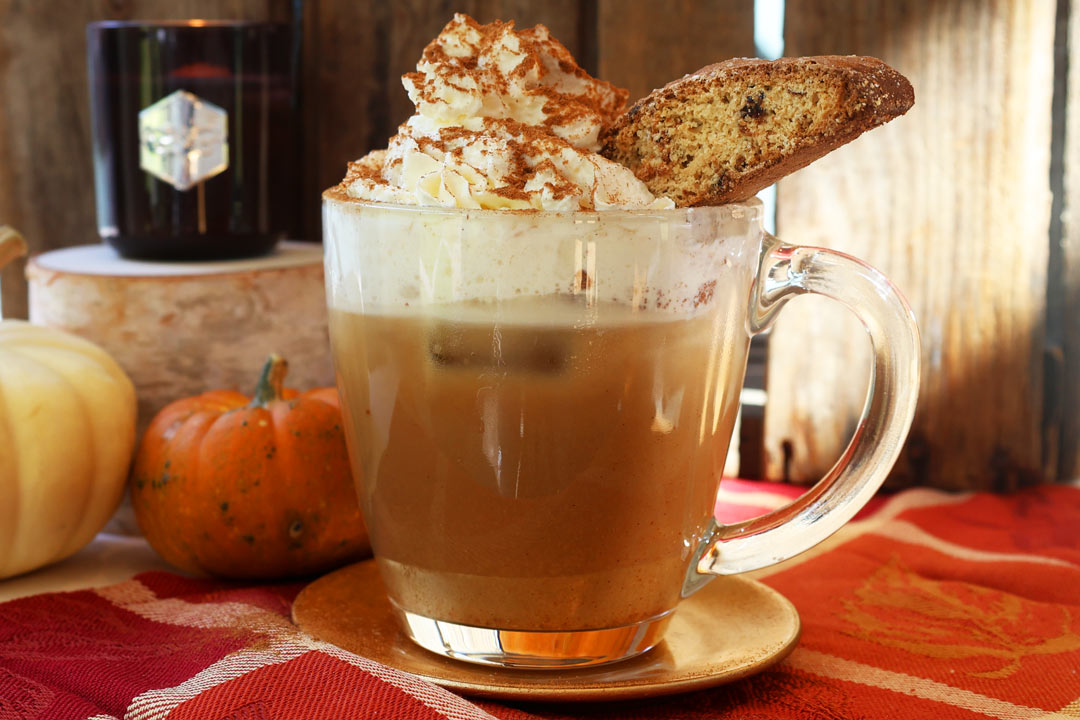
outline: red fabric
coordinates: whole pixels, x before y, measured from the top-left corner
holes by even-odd
[[[89,591],[40,595],[0,604],[0,720],[88,718],[258,720],[288,718],[505,718],[753,718],[1067,718],[1080,716],[1080,488],[1046,485],[1007,496],[911,490],[884,498],[820,549],[760,575],[797,605],[805,626],[799,648],[779,667],[732,685],[648,701],[571,705],[512,705],[464,699],[412,677],[310,639],[289,623],[289,609],[299,585],[249,587],[148,572],[120,585]],[[794,488],[727,480],[717,514],[726,522],[766,512],[799,492]]]

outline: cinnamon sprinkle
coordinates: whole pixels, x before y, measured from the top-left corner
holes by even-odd
[[[379,186],[413,192],[395,182],[409,164],[402,161],[409,153],[420,152],[451,168],[457,168],[473,190],[538,206],[542,199],[560,201],[577,198],[577,207],[593,210],[605,160],[596,155],[599,134],[623,112],[629,92],[592,77],[577,64],[570,52],[541,25],[517,31],[512,21],[481,24],[466,15],[457,14],[425,48],[415,71],[405,74],[402,80],[417,108],[419,123],[411,121],[402,125],[386,151],[376,151],[350,165],[342,186],[346,191],[357,182],[356,196],[365,196]],[[610,203],[617,182],[604,191],[604,203]],[[447,176],[446,182],[461,183]]]

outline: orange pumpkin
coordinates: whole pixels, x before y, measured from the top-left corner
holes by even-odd
[[[185,571],[237,578],[281,578],[318,573],[371,553],[355,492],[344,439],[342,414],[336,389],[326,387],[302,394],[282,387],[288,364],[278,355],[270,355],[252,399],[234,391],[213,391],[169,404],[151,421],[137,454],[131,480],[132,503],[140,526],[151,546],[168,562]]]

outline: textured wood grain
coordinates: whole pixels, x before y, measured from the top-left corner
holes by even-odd
[[[1052,2],[958,0],[944,4],[931,1],[805,0],[787,5],[787,54],[855,53],[880,56],[909,77],[915,86],[916,106],[907,116],[867,135],[779,184],[778,231],[789,242],[833,247],[866,259],[891,277],[910,300],[921,327],[924,348],[920,404],[908,445],[892,476],[895,484],[921,483],[950,488],[1010,488],[1046,477],[1041,456],[1043,361],[1050,198],[1048,180],[1055,6]],[[799,480],[815,479],[838,457],[857,418],[865,392],[866,340],[837,309],[802,299],[782,313],[770,343],[766,431],[767,473]]]
[[[186,265],[180,275],[175,263],[141,263],[137,268],[100,245],[41,254],[28,264],[30,320],[36,323],[68,331],[97,343],[111,354],[132,379],[138,396],[138,437],[158,411],[173,400],[220,388],[250,392],[268,353],[277,352],[290,361],[289,386],[306,389],[334,385],[329,348],[321,248],[288,242],[272,255],[248,260]]]
[[[457,11],[467,13],[482,22],[513,19],[520,28],[542,23],[573,52],[578,52],[583,44],[578,0],[531,3],[524,0],[405,0],[389,3],[371,1],[323,0],[305,5],[304,104],[306,159],[304,198],[318,198],[322,190],[342,180],[347,162],[357,159],[373,149],[386,146],[387,140],[415,110],[401,84],[401,75],[413,71],[424,48]],[[321,236],[318,201],[307,203],[304,220],[305,238],[316,239]]]
[[[48,0],[0,0],[0,161],[0,221],[17,228],[25,235],[32,252],[97,241],[90,135],[89,103],[85,54],[85,25],[93,20],[151,18],[261,19],[286,20],[290,17],[290,0]],[[0,274],[4,315],[24,318],[27,312],[24,261],[13,263]]]
[[[596,22],[597,69],[599,76],[629,90],[633,101],[670,81],[704,66],[731,57],[754,56],[753,2],[746,0],[672,0],[668,2],[655,2],[651,0],[599,0]]]
[[[1063,413],[1061,431],[1059,478],[1072,480],[1080,478],[1080,5],[1074,2],[1068,30],[1069,66],[1067,95],[1065,141],[1065,199],[1063,256],[1064,266],[1064,382],[1062,404]]]

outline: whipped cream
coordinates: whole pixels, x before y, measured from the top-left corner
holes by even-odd
[[[351,164],[343,185],[346,193],[354,198],[388,203],[469,208],[554,210],[663,209],[675,207],[669,198],[656,198],[630,170],[599,155],[599,135],[624,109],[628,92],[590,76],[576,64],[569,52],[540,25],[517,32],[512,22],[483,25],[458,13],[424,52],[415,72],[403,76],[403,83],[417,111],[389,142],[387,150],[378,150]]]

